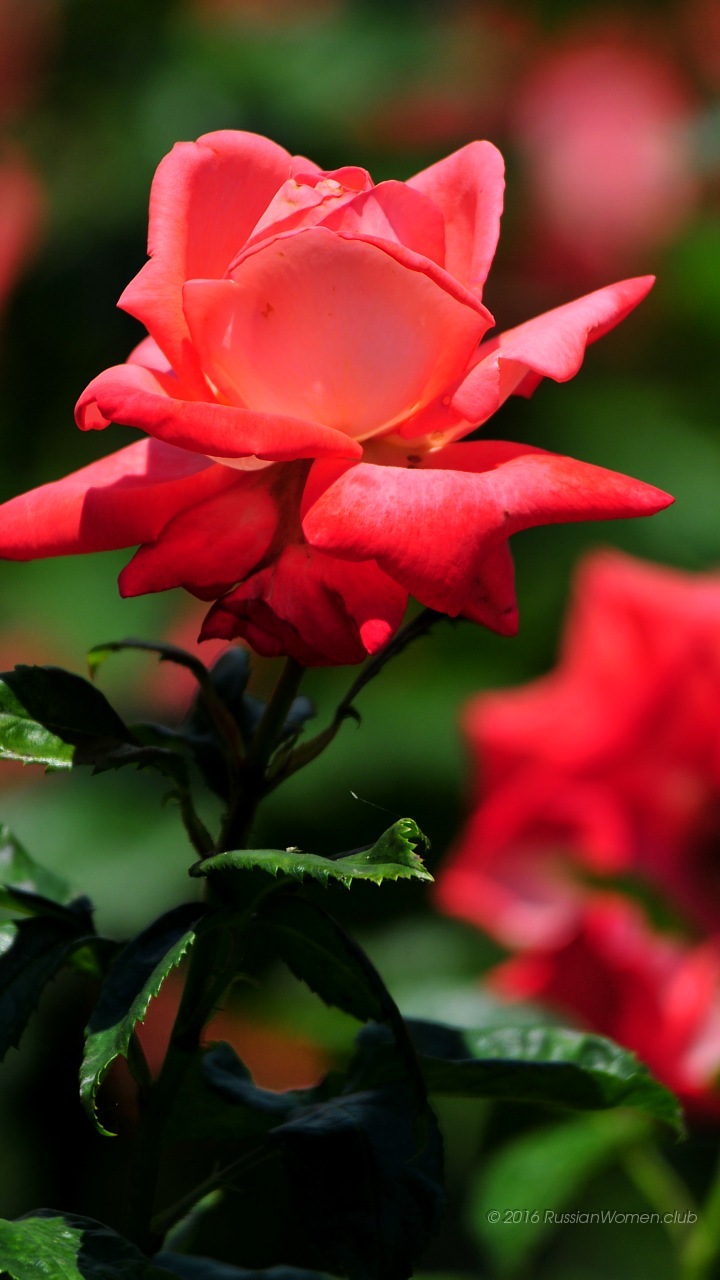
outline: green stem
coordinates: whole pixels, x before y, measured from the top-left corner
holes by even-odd
[[[245,760],[243,769],[244,781],[241,791],[230,806],[218,843],[217,852],[246,847],[249,831],[259,803],[267,791],[266,774],[268,764],[279,740],[305,671],[304,667],[293,659],[287,658],[275,688],[256,731]]]
[[[327,728],[279,761],[269,776],[266,791],[273,790],[294,773],[315,759],[330,745],[344,721],[350,718],[360,719],[353,705],[355,699],[365,686],[375,678],[387,663],[416,639],[426,634],[435,623],[445,616],[431,609],[424,609],[400,630],[392,640],[367,662],[337,707],[333,719]]]
[[[623,1160],[625,1171],[653,1208],[660,1214],[667,1231],[679,1250],[686,1245],[688,1237],[688,1225],[674,1220],[676,1214],[697,1213],[697,1206],[686,1185],[659,1151],[653,1145],[645,1144],[628,1150]]]
[[[710,1280],[717,1273],[720,1256],[720,1162],[719,1164],[710,1191],[702,1207],[698,1222],[687,1238],[685,1247],[681,1254],[679,1280]]]

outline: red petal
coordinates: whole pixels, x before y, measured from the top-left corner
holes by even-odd
[[[106,370],[91,382],[76,406],[76,419],[82,430],[102,428],[110,421],[143,429],[156,438],[186,450],[219,458],[239,458],[253,456],[272,461],[311,457],[326,454],[343,457],[359,456],[361,448],[345,434],[315,423],[199,400],[175,399],[171,393],[175,379],[139,365],[125,364]]]
[[[0,507],[0,555],[11,560],[28,560],[41,557],[115,549],[154,540],[166,523],[179,511],[230,483],[236,474],[207,460],[152,440],[141,440],[60,480],[18,496]]]
[[[148,248],[150,259],[122,294],[119,305],[142,322],[162,348],[174,368],[195,377],[198,389],[204,385],[188,336],[181,305],[182,284],[190,278],[221,278],[277,191],[291,172],[291,157],[283,148],[253,133],[226,130],[205,135],[196,142],[179,142],[158,166],[151,191]]]
[[[316,463],[306,489],[303,523],[304,534],[315,547],[354,559],[376,559],[382,568],[424,604],[454,615],[475,607],[486,555],[516,531],[540,524],[641,515],[659,511],[672,500],[666,494],[631,478],[577,461],[503,441],[452,446],[427,458],[423,468],[410,469],[364,464]],[[498,596],[497,559],[491,561],[492,596]]]
[[[477,363],[452,397],[452,408],[470,423],[481,425],[512,393],[531,394],[543,376],[562,382],[571,379],[580,369],[587,346],[597,340],[623,320],[646,295],[655,280],[649,276],[619,282],[543,314],[492,339],[479,348]]]
[[[504,164],[501,154],[490,142],[476,142],[469,144],[410,179],[408,185],[431,199],[440,210],[444,218],[446,246],[445,267],[448,272],[480,296],[496,249],[504,190]]]
[[[233,485],[180,513],[166,525],[157,541],[142,547],[122,572],[119,581],[122,596],[132,596],[182,586],[202,599],[212,600],[223,594],[254,570],[270,546],[278,527],[278,510],[264,478],[259,481],[256,474],[235,472]]]
[[[345,239],[323,228],[313,228],[269,241],[241,262],[230,281],[190,281],[184,292],[186,314],[194,344],[206,373],[229,401],[251,405],[265,413],[286,415],[322,423],[353,436],[366,436],[408,416],[459,379],[487,325],[485,317],[447,292],[428,275],[426,259],[419,259],[420,269],[408,268],[389,252],[361,239]]]
[[[389,640],[401,623],[408,594],[370,562],[350,565],[303,545],[288,546],[277,561],[256,574],[215,605],[206,619],[200,638],[244,638],[263,656],[288,655],[307,666],[359,663]]]
[[[363,192],[330,213],[323,221],[322,225],[332,230],[387,240],[404,246],[444,267],[445,263],[445,230],[441,212],[432,201],[402,182],[386,181],[368,192]]]

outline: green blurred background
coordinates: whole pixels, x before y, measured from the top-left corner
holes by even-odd
[[[258,827],[258,843],[329,851],[369,842],[398,814],[414,816],[431,839],[430,868],[437,865],[462,821],[465,765],[456,719],[464,700],[483,687],[521,682],[551,665],[573,565],[585,549],[605,542],[688,569],[708,569],[720,560],[720,435],[716,413],[720,299],[720,8],[710,0],[611,7],[604,2],[426,3],[411,0],[0,0],[0,165],[20,167],[28,180],[21,226],[3,278],[2,236],[16,196],[0,187],[0,437],[0,499],[74,469],[131,440],[127,429],[81,435],[72,424],[73,402],[97,371],[124,360],[142,330],[113,304],[144,260],[148,190],[156,164],[173,143],[219,127],[256,130],[328,167],[365,165],[376,178],[404,178],[475,137],[490,137],[507,156],[508,186],[500,249],[486,298],[500,329],[625,275],[657,273],[657,287],[637,313],[590,351],[580,376],[567,386],[544,383],[531,401],[512,400],[485,430],[628,472],[673,492],[677,505],[653,520],[537,530],[515,539],[521,635],[509,641],[464,624],[440,624],[361,695],[362,728],[346,725],[333,749],[270,801]],[[43,776],[9,767],[0,777],[0,816],[39,860],[64,869],[97,902],[99,927],[122,937],[186,894],[188,849],[176,812],[145,775]],[[81,1118],[70,1101],[58,1117],[57,1097],[73,1100],[78,1046],[58,1031],[73,985],[60,983],[2,1074],[0,1208],[7,1217],[45,1203],[105,1214],[113,1192],[96,1190],[108,1146],[85,1132],[72,1161],[59,1161],[53,1142]],[[26,565],[0,564],[0,662],[54,661],[81,672],[90,645],[129,635],[193,643],[203,610],[179,594],[121,602],[114,582],[126,555],[107,555]],[[404,885],[337,893],[335,906],[362,934],[403,1006],[414,1013],[494,1017],[474,983],[493,950],[479,935],[434,917],[424,889]],[[673,1275],[658,1231],[631,1242],[590,1231],[546,1245],[533,1276]],[[476,1251],[473,1232],[462,1229],[461,1192],[481,1138],[526,1122],[449,1110],[450,1161],[458,1202],[430,1264],[494,1276],[508,1262]],[[102,668],[101,685],[127,716],[180,718],[190,690],[144,656],[124,654]],[[331,1044],[343,1034],[279,979],[264,994],[244,999],[248,1017],[286,1022]],[[325,719],[353,677],[350,671],[311,672],[306,687]],[[611,1202],[631,1208],[637,1193],[615,1172]],[[257,660],[253,688],[269,690],[278,666]],[[706,1148],[701,1135],[686,1166],[702,1182]]]

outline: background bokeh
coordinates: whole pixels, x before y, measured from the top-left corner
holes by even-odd
[[[258,842],[325,852],[370,841],[397,815],[412,814],[431,838],[431,869],[456,834],[463,809],[464,760],[455,720],[463,700],[484,686],[519,683],[551,665],[572,566],[584,549],[607,542],[687,569],[707,569],[720,561],[718,383],[720,311],[720,5],[717,0],[628,3],[526,0],[505,3],[327,0],[0,0],[0,500],[80,466],[130,440],[125,428],[81,435],[72,424],[73,402],[95,373],[124,359],[142,331],[114,302],[144,260],[148,192],[155,166],[176,140],[227,127],[256,130],[330,168],[353,162],[380,178],[403,178],[475,137],[490,137],[507,156],[508,186],[501,244],[486,299],[501,329],[622,276],[656,272],[658,285],[639,311],[590,351],[580,376],[567,386],[544,383],[533,399],[508,402],[487,430],[634,474],[675,494],[677,506],[648,521],[535,530],[514,540],[522,630],[514,641],[444,621],[362,693],[363,726],[346,725],[332,751],[285,786],[260,819]],[[38,859],[63,869],[97,902],[99,926],[120,937],[186,893],[187,844],[175,809],[161,806],[157,782],[142,775],[47,776],[6,766],[0,777],[0,816]],[[179,594],[120,602],[115,583],[122,554],[0,567],[0,665],[48,660],[81,672],[90,645],[131,635],[193,643],[203,610]],[[0,1210],[8,1217],[42,1203],[75,1209],[98,1183],[107,1147],[87,1133],[66,1165],[59,1165],[53,1136],[72,1123],[77,1044],[57,1030],[73,984],[59,984],[0,1077]],[[489,1016],[475,978],[496,952],[479,934],[434,917],[422,887],[338,890],[336,907],[363,936],[404,1009],[439,1016]],[[659,1232],[626,1238],[588,1232],[559,1236],[538,1262],[537,1276],[614,1275],[672,1275]],[[431,1263],[491,1276],[502,1261],[484,1259],[463,1227],[460,1193],[479,1145],[530,1119],[448,1109],[450,1167],[459,1205]],[[140,655],[122,655],[103,667],[101,685],[127,715],[180,717],[189,697],[189,686]],[[243,1016],[268,1024],[279,1017],[305,1038],[345,1034],[278,978],[269,994],[244,998]],[[321,718],[328,716],[353,676],[346,671],[320,671],[307,678]],[[701,1134],[682,1164],[702,1184],[711,1144]],[[615,1206],[632,1208],[638,1193],[615,1171]],[[278,667],[257,660],[253,688],[269,690]],[[96,1190],[90,1211],[108,1218],[110,1193]]]

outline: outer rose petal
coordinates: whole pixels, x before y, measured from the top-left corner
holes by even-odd
[[[202,599],[212,600],[223,594],[254,570],[269,548],[277,530],[279,514],[276,504],[267,488],[262,486],[253,474],[234,473],[237,478],[230,487],[178,514],[163,530],[158,540],[142,547],[122,572],[119,581],[121,596],[132,596],[182,586]]]
[[[647,294],[654,283],[654,277],[648,276],[619,282],[543,314],[490,340],[479,348],[477,362],[452,397],[452,408],[470,423],[481,425],[512,393],[530,395],[544,376],[561,382],[571,379],[580,369],[586,348],[622,321]]]
[[[571,459],[507,442],[480,442],[449,447],[426,458],[421,468],[409,469],[368,464],[316,463],[310,475],[304,503],[303,528],[308,541],[320,549],[358,560],[373,559],[422,603],[454,616],[472,607],[484,557],[515,532],[540,524],[656,513],[672,501],[664,492],[619,474]]]
[[[141,440],[62,479],[16,497],[0,507],[0,557],[15,560],[115,549],[154,540],[177,512],[232,483],[235,473],[198,456],[152,440]]]
[[[195,378],[198,389],[205,385],[188,337],[181,304],[182,283],[191,278],[221,278],[277,191],[291,173],[291,157],[283,148],[263,137],[250,133],[226,130],[205,135],[196,142],[179,142],[158,166],[151,191],[148,251],[150,259],[122,294],[119,305],[142,322],[161,347],[175,369]]]
[[[280,414],[324,424],[353,436],[364,437],[404,418],[458,380],[485,329],[485,318],[434,282],[423,270],[408,269],[386,251],[362,240],[341,238],[324,228],[313,228],[268,242],[242,261],[230,281],[189,281],[184,290],[185,314],[203,369],[229,401],[248,404],[267,414]]]
[[[407,602],[407,593],[370,562],[349,566],[302,543],[287,547],[277,561],[260,571],[215,605],[208,614],[200,638],[244,638],[263,656],[288,655],[307,666],[358,663],[385,644],[399,627]]]
[[[407,185],[429,197],[440,210],[444,218],[446,249],[445,266],[447,271],[480,296],[496,249],[503,202],[504,180],[504,163],[500,153],[490,142],[481,141],[471,143],[411,178]]]
[[[126,364],[107,369],[89,384],[76,406],[76,420],[81,429],[102,429],[110,421],[143,429],[156,438],[189,451],[225,459],[255,456],[272,461],[312,457],[324,454],[344,457],[360,455],[361,448],[345,434],[315,423],[202,400],[175,399],[171,394],[173,378],[138,364]]]

